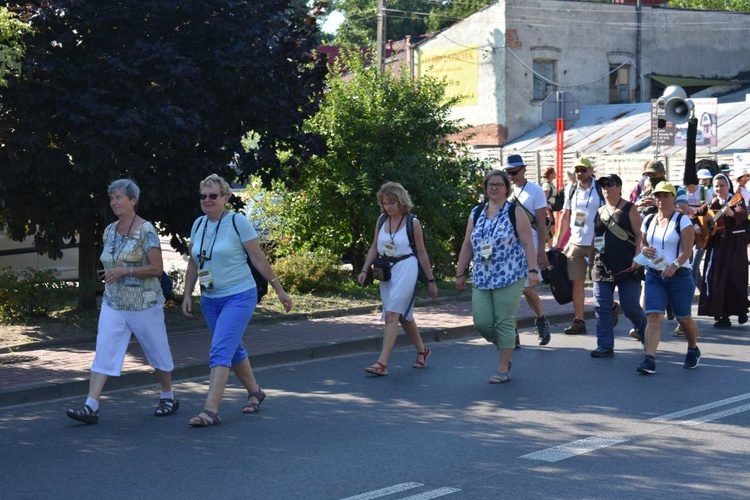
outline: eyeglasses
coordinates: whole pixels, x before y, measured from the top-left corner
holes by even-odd
[[[205,200],[208,198],[212,200],[216,200],[219,196],[220,195],[216,193],[213,193],[209,194],[200,194],[200,200]]]
[[[490,183],[487,185],[488,189],[500,189],[500,188],[505,186],[505,184],[503,183]]]
[[[510,171],[506,170],[506,173],[511,176],[517,175],[523,168],[523,167],[512,171]]]
[[[618,185],[613,181],[611,180],[604,180],[606,181],[601,181],[600,184],[602,187],[606,187],[610,188]]]
[[[575,172],[576,174],[580,173],[583,173],[587,171],[589,169],[586,167],[577,167],[575,168]]]

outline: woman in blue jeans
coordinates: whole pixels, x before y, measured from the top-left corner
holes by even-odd
[[[641,218],[634,204],[622,199],[622,180],[617,174],[608,174],[598,178],[597,182],[601,186],[605,202],[598,210],[595,219],[595,233],[589,260],[593,264],[591,276],[594,286],[596,320],[597,348],[590,353],[593,358],[610,357],[614,355],[613,309],[615,287],[618,288],[620,304],[625,315],[631,322],[639,337],[644,338],[647,321],[645,314],[639,303],[640,289],[643,272],[633,268],[633,260],[641,243]]]
[[[655,215],[644,218],[641,228],[642,235],[641,254],[635,259],[646,264],[645,289],[645,307],[648,320],[645,339],[646,359],[636,368],[640,374],[652,374],[656,372],[655,357],[660,340],[660,330],[667,301],[671,304],[673,313],[683,330],[688,346],[684,368],[689,369],[697,368],[701,354],[697,344],[698,331],[696,323],[692,317],[692,304],[695,288],[691,270],[691,256],[694,239],[694,229],[688,217],[675,211],[676,190],[672,184],[662,181],[654,188],[653,193],[656,198],[658,211]]]
[[[266,395],[255,379],[242,338],[254,311],[257,301],[256,285],[247,262],[248,256],[255,267],[275,290],[286,311],[291,310],[292,302],[274,273],[259,245],[257,234],[248,219],[225,208],[232,193],[229,184],[220,176],[213,174],[200,183],[200,198],[201,208],[205,215],[195,221],[191,230],[190,259],[187,267],[182,311],[185,316],[192,317],[192,291],[199,280],[201,291],[201,309],[212,336],[209,361],[210,373],[208,395],[203,410],[188,422],[191,427],[205,427],[222,423],[218,411],[231,369],[248,392],[248,403],[241,408],[244,413],[257,413]]]

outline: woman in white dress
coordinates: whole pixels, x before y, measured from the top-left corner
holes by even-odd
[[[376,224],[373,242],[369,249],[361,272],[358,277],[358,283],[363,285],[367,277],[367,270],[377,257],[383,258],[389,261],[391,278],[386,281],[380,281],[380,292],[383,305],[382,316],[385,324],[383,345],[378,360],[372,365],[365,368],[365,372],[378,376],[388,375],[387,364],[396,342],[399,323],[417,348],[417,356],[413,368],[423,368],[431,352],[423,343],[413,316],[413,310],[419,265],[428,279],[429,294],[433,298],[437,297],[437,288],[427,252],[425,248],[422,228],[419,222],[410,212],[413,205],[407,191],[398,183],[390,182],[382,185],[376,196],[383,212],[379,216]]]

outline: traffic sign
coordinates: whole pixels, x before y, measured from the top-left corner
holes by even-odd
[[[578,121],[580,113],[579,105],[579,101],[572,93],[563,91],[556,91],[548,96],[542,103],[542,120],[554,130],[556,129],[556,123],[558,119],[563,119],[565,130],[571,127]]]

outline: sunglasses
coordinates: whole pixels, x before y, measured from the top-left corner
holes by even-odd
[[[612,187],[617,186],[617,185],[614,181],[610,180],[600,181],[600,186],[605,187],[611,188]]]
[[[576,167],[575,169],[575,173],[583,173],[587,171],[589,169],[585,167]]]
[[[208,198],[212,200],[216,200],[219,196],[219,194],[213,193],[209,194],[200,194],[200,200],[205,200]]]
[[[517,169],[512,171],[506,170],[506,173],[511,176],[517,175],[523,168],[524,167]]]

